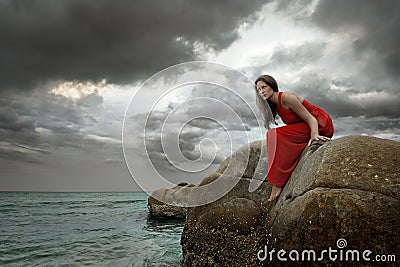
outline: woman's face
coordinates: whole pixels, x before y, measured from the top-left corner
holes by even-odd
[[[263,81],[258,81],[256,85],[256,89],[257,91],[264,100],[270,99],[274,92],[272,88]]]

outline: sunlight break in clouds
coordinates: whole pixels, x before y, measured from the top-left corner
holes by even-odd
[[[63,81],[58,84],[53,88],[49,90],[49,93],[56,95],[65,97],[65,98],[73,100],[77,100],[81,98],[97,92],[99,95],[103,96],[107,92],[111,90],[115,89],[115,85],[107,83],[106,79],[104,79],[97,83],[90,81],[83,82],[73,81]]]

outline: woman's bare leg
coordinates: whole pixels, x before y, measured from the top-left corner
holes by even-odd
[[[271,194],[268,200],[268,201],[272,201],[276,199],[280,194],[282,190],[282,187],[280,187],[273,185],[272,188]]]

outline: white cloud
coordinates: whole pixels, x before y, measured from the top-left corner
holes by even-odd
[[[36,127],[35,130],[37,132],[44,135],[48,135],[52,133],[52,130],[42,127]]]
[[[122,141],[114,138],[113,138],[105,136],[101,136],[93,134],[88,134],[86,137],[86,138],[94,140],[101,142],[108,143],[113,143],[120,144],[121,142]]]
[[[209,59],[237,68],[241,68],[246,67],[254,61],[260,61],[267,60],[273,53],[273,51],[281,46],[296,46],[308,42],[308,43],[327,39],[330,35],[307,23],[300,20],[296,21],[291,17],[275,12],[276,8],[276,3],[272,3],[264,6],[259,12],[260,19],[250,27],[245,27],[239,31],[240,38],[229,47],[216,55],[210,54],[205,56]],[[307,9],[312,9],[312,4],[304,8]]]

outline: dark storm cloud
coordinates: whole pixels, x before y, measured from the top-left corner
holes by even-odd
[[[342,117],[334,119],[335,131],[335,136],[338,137],[350,135],[365,135],[378,137],[387,139],[391,139],[396,141],[400,141],[400,119],[398,118],[375,117],[371,118],[367,118],[360,116],[362,117]]]
[[[218,120],[208,119],[207,120],[201,119],[198,121],[191,121],[190,124],[203,128],[215,129],[223,127],[229,130],[235,130],[242,131],[249,127],[256,127],[260,125],[255,113],[259,111],[250,109],[254,107],[254,97],[253,92],[248,93],[248,92],[243,93],[243,98],[240,97],[233,91],[205,86],[196,86],[191,93],[191,98],[199,98],[203,97],[208,98],[211,100],[216,100],[221,102],[221,104],[217,105],[212,101],[208,103],[203,101],[196,102],[188,107],[187,113],[198,114],[202,114],[206,115],[210,118],[218,118]],[[222,107],[228,106],[231,112],[220,112],[222,111],[227,111]]]
[[[195,51],[200,42],[207,48],[218,50],[228,47],[238,37],[237,28],[242,22],[254,19],[252,15],[262,7],[263,0],[252,1],[236,0],[214,1],[177,0],[169,1],[128,1],[124,0],[114,1],[99,0],[95,1],[67,0],[39,0],[23,1],[5,0],[0,2],[0,88],[30,88],[33,84],[54,80],[99,80],[105,78],[114,83],[127,83],[139,78],[145,78],[167,66],[181,62],[199,58]]]
[[[364,116],[368,117],[381,116],[395,118],[400,116],[400,109],[398,104],[400,100],[400,52],[398,48],[400,44],[400,16],[400,1],[347,1],[343,0],[337,1],[320,0],[315,2],[306,0],[276,1],[275,11],[292,19],[312,24],[332,36],[322,41],[311,41],[301,44],[276,46],[272,54],[260,58],[259,64],[249,68],[251,73],[256,73],[255,77],[264,71],[275,73],[283,90],[292,90],[300,93],[312,102],[326,108],[333,116]],[[287,73],[295,74],[296,78],[288,77]],[[279,76],[287,76],[279,80]]]
[[[2,106],[4,107],[0,107],[0,129],[3,129],[17,131],[21,131],[25,129],[34,129],[34,122],[31,118],[27,117],[22,117],[18,115],[16,111],[12,108],[7,106]]]
[[[220,125],[216,122],[213,120],[205,118],[196,118],[198,119],[194,119],[187,123],[191,126],[203,129],[216,129],[221,128],[221,125]]]
[[[217,147],[226,149],[230,139],[231,132],[241,132],[244,137],[244,132],[249,130],[253,126],[258,126],[257,119],[251,111],[246,103],[235,95],[224,90],[219,90],[195,87],[192,91],[188,99],[181,103],[170,103],[170,106],[180,106],[176,111],[171,108],[163,110],[154,110],[148,115],[144,113],[136,114],[130,117],[133,123],[146,125],[145,135],[146,151],[137,151],[141,157],[145,157],[149,156],[154,165],[159,171],[177,169],[169,161],[166,155],[163,145],[173,144],[178,138],[179,142],[179,146],[174,153],[178,155],[182,153],[184,157],[189,160],[195,160],[203,156],[199,148],[205,144],[200,145],[201,141],[208,138],[214,141]],[[222,162],[226,156],[224,151],[217,151],[216,158],[213,159],[213,165]],[[213,103],[212,99],[221,101],[233,109],[229,112],[225,113],[221,113],[221,103]],[[129,135],[136,136],[143,136],[142,130],[134,130]],[[209,97],[209,101],[205,101],[200,97]],[[208,147],[204,150],[213,150],[215,147]],[[201,113],[201,117],[197,116]],[[213,156],[211,152],[209,156]]]
[[[341,83],[351,82],[353,80],[344,78],[338,82],[327,77],[321,77],[318,73],[310,72],[301,76],[301,81],[289,85],[290,90],[297,91],[311,102],[322,107],[332,115],[336,117],[345,116],[364,116],[368,117],[383,116],[394,118],[400,116],[400,109],[398,105],[400,101],[400,94],[393,94],[392,96],[380,98],[380,92],[373,91],[367,92],[353,88],[346,91],[337,91],[332,89],[332,85],[336,82]]]
[[[115,122],[115,111],[110,107],[100,107],[103,101],[101,96],[96,93],[90,94],[76,101],[52,94],[50,94],[42,90],[28,93],[17,92],[13,93],[4,92],[0,94],[0,141],[6,142],[13,145],[2,146],[2,157],[7,158],[7,154],[15,160],[20,156],[22,161],[32,162],[32,158],[39,158],[43,151],[52,151],[61,147],[69,147],[84,150],[88,147],[101,147],[108,140],[118,140],[120,137],[120,130],[122,126],[122,121]],[[101,138],[94,138],[99,135]],[[106,139],[102,140],[103,135]]]
[[[50,130],[55,133],[67,134],[76,133],[79,131],[79,126],[84,124],[82,116],[79,112],[81,109],[74,103],[62,97],[58,97],[47,93],[38,92],[36,93],[27,95],[23,94],[1,94],[1,100],[6,106],[0,109],[0,124],[2,129],[22,132],[24,129],[26,133],[32,132],[32,135],[35,134],[35,128],[42,127]]]
[[[342,0],[336,1],[320,0],[313,15],[312,20],[320,27],[332,32],[336,31],[354,34],[357,38],[354,43],[354,47],[360,56],[372,52],[376,53],[383,63],[383,67],[391,76],[399,81],[400,67],[400,51],[398,48],[400,44],[400,16],[400,2],[395,0],[380,1],[368,0],[360,0],[350,1]]]
[[[158,110],[159,111],[154,111],[148,116],[145,114],[138,114],[134,116],[135,121],[140,122],[147,118],[146,123],[146,134],[145,139],[147,151],[140,151],[145,152],[149,155],[153,163],[158,168],[173,168],[173,166],[169,164],[165,154],[161,138],[165,144],[178,138],[179,138],[179,148],[185,157],[193,160],[199,156],[195,148],[195,144],[198,144],[202,138],[207,133],[204,129],[195,131],[193,125],[189,124],[183,125],[188,118],[188,117],[173,118],[175,122],[163,125],[171,111],[172,110],[166,110],[162,111]],[[184,127],[185,131],[180,132],[178,137],[173,134],[172,129]],[[147,157],[144,154],[140,156]],[[199,121],[203,121],[200,118]],[[179,154],[179,151],[175,152]]]
[[[307,8],[316,0],[277,0],[276,2],[276,6],[277,10],[282,10],[287,13],[292,17],[295,19],[304,19],[305,16],[309,16],[311,11]]]

